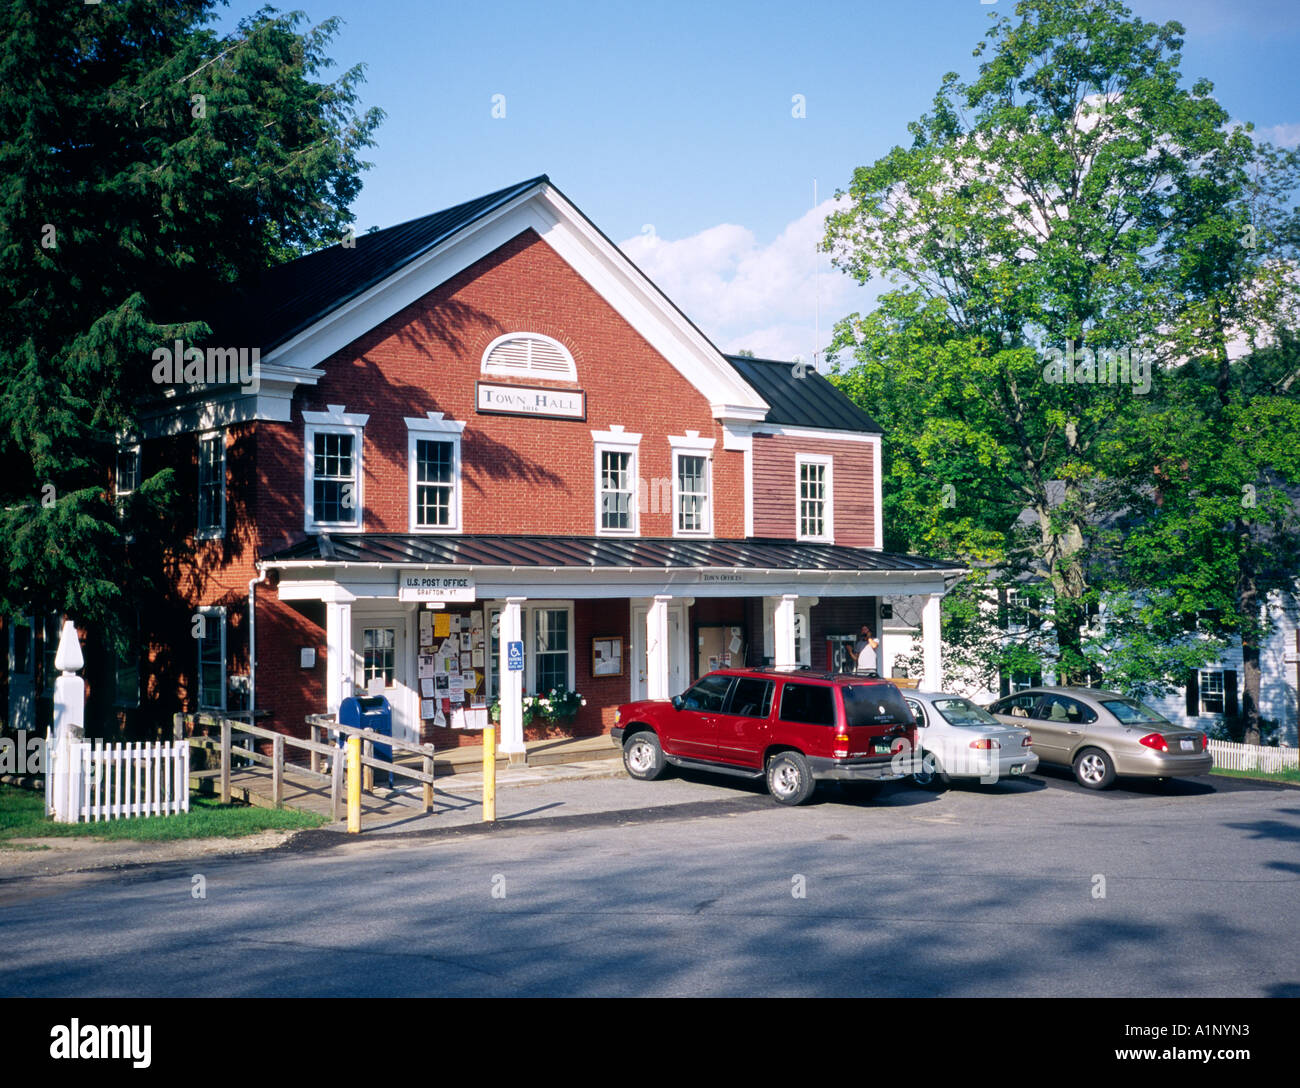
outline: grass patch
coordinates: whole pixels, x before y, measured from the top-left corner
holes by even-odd
[[[1300,769],[1285,769],[1279,772],[1267,772],[1256,770],[1245,771],[1215,768],[1211,774],[1257,780],[1300,784]]]
[[[175,815],[131,818],[93,823],[60,824],[45,816],[43,794],[0,784],[0,845],[14,838],[60,837],[84,837],[107,841],[124,840],[158,842],[197,838],[240,837],[268,830],[292,830],[319,827],[329,822],[324,816],[287,809],[275,810],[235,804],[223,805],[213,798],[192,794],[190,812]]]

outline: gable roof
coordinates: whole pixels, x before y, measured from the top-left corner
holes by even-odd
[[[882,429],[869,415],[813,368],[780,361],[728,354],[727,359],[750,386],[771,406],[765,422],[778,425],[882,434]]]
[[[227,342],[258,346],[266,354],[458,232],[533,187],[550,181],[545,174],[534,178],[426,216],[355,237],[355,246],[334,245],[268,269],[236,302],[214,317],[213,326]]]

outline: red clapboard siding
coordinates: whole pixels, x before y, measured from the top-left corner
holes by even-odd
[[[875,547],[874,475],[875,471],[873,445],[864,442],[784,435],[755,434],[753,444],[754,532],[759,537],[794,539],[797,535],[797,483],[796,458],[799,453],[832,456],[833,526],[835,544],[859,547]]]

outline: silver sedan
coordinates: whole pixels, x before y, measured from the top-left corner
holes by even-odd
[[[1000,722],[1031,728],[1035,750],[1044,764],[1071,768],[1079,784],[1091,789],[1106,789],[1119,775],[1152,778],[1184,777],[1209,774],[1213,763],[1205,733],[1175,725],[1140,702],[1115,692],[1094,688],[1054,687],[1028,689],[995,701],[987,708]]]
[[[1032,773],[1038,766],[1039,760],[1031,745],[1031,731],[1022,725],[1008,726],[965,698],[951,694],[905,691],[904,696],[917,722],[917,762],[911,776],[914,784],[937,790],[956,777],[976,778],[985,783],[997,782],[998,778]]]

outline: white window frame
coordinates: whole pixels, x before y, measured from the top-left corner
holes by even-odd
[[[639,448],[642,434],[625,432],[621,425],[612,425],[609,431],[591,431],[594,444],[594,514],[595,536],[632,537],[639,535],[639,520],[640,498]],[[601,507],[602,455],[606,453],[630,453],[629,472],[632,484],[629,515],[630,527],[626,529],[607,529],[602,527]]]
[[[480,368],[481,374],[498,377],[577,382],[576,364],[571,353],[563,344],[551,337],[538,333],[516,331],[498,337],[491,342],[484,351]],[[515,341],[542,342],[558,350],[567,365],[567,370],[563,373],[547,370],[534,370],[532,366],[532,351],[529,347],[529,365],[525,368],[503,366],[489,361],[491,354],[500,344]]]
[[[215,447],[219,455],[219,463],[217,474],[220,485],[219,492],[219,509],[216,524],[206,526],[199,524],[196,530],[196,539],[220,539],[225,536],[227,491],[226,466],[227,466],[225,432],[220,430],[206,430],[198,434],[198,491],[196,517],[201,519],[203,508],[202,494],[205,444],[215,439]]]
[[[796,539],[802,541],[834,543],[833,501],[833,459],[830,455],[807,454],[796,454],[795,491],[795,521]],[[824,467],[825,492],[823,518],[824,532],[820,535],[803,533],[802,500],[802,470],[805,465],[816,465]]]
[[[535,691],[536,679],[535,635],[535,614],[542,610],[565,610],[568,614],[568,667],[567,688],[571,691],[576,689],[576,638],[574,601],[558,599],[531,601],[521,607],[521,630],[525,650],[524,695]],[[487,602],[484,606],[485,637],[487,646],[485,657],[484,691],[489,693],[498,671],[499,640],[492,639],[492,614],[505,612],[505,602]],[[499,685],[496,694],[491,696],[489,701],[500,698]]]
[[[199,710],[225,710],[227,705],[228,670],[226,638],[227,634],[226,627],[227,614],[225,606],[205,606],[197,609],[197,613],[204,618],[203,632],[205,637],[196,640],[197,671],[196,676],[196,702]],[[203,646],[212,636],[212,622],[216,620],[220,650],[220,705],[203,704]]]
[[[463,464],[461,454],[461,440],[466,422],[447,420],[442,412],[428,412],[426,417],[408,417],[404,420],[408,430],[408,526],[411,533],[432,534],[455,534],[463,531]],[[452,476],[453,492],[451,504],[451,524],[447,526],[423,526],[418,524],[418,497],[417,445],[420,440],[448,442],[453,446]]]
[[[672,535],[676,537],[711,538],[714,532],[714,500],[712,470],[713,466],[713,451],[716,445],[716,439],[701,439],[698,431],[687,431],[684,436],[669,436],[668,440],[672,449]],[[685,456],[705,458],[705,497],[702,529],[696,530],[682,530],[680,524],[681,500],[679,462]]]
[[[304,531],[308,533],[331,532],[364,532],[364,458],[363,435],[369,414],[347,413],[342,405],[329,405],[326,412],[303,412],[304,426]],[[353,448],[355,483],[355,520],[350,522],[323,522],[316,519],[314,508],[314,442],[317,434],[350,434],[353,438]]]
[[[1226,696],[1226,669],[1222,667],[1216,668],[1203,668],[1198,670],[1198,684],[1197,689],[1199,717],[1207,717],[1217,714],[1226,714],[1227,701]],[[1218,686],[1218,691],[1210,694],[1217,695],[1217,699],[1220,704],[1219,710],[1211,710],[1206,708],[1207,679],[1211,677],[1215,678]]]
[[[527,613],[525,627],[525,656],[527,692],[535,692],[537,688],[537,669],[536,626],[538,613],[542,611],[563,611],[567,613],[567,655],[568,661],[566,685],[568,691],[575,690],[575,664],[576,638],[574,626],[574,608],[572,602],[559,601],[551,603],[541,602],[531,603],[526,608]]]

